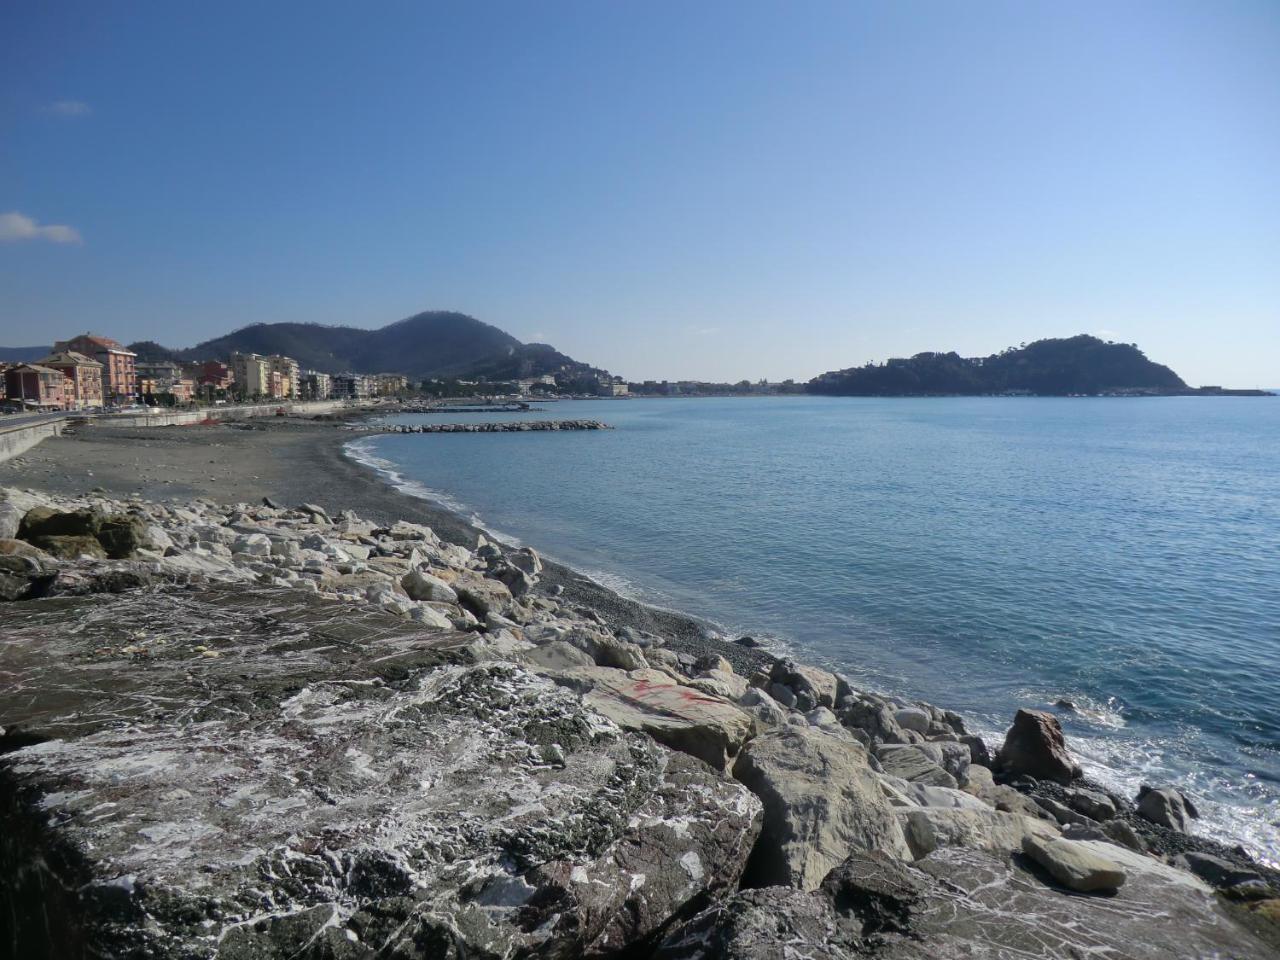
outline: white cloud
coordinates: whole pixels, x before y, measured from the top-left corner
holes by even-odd
[[[546,333],[542,331],[538,331],[530,334],[530,342],[545,342],[546,337]]]
[[[82,101],[68,99],[55,101],[49,107],[50,111],[57,114],[65,116],[84,116],[91,113],[91,109],[89,105]]]
[[[1120,335],[1117,331],[1106,329],[1101,329],[1096,331],[1095,335],[1100,338],[1106,340],[1115,340],[1119,339]]]
[[[43,225],[21,213],[15,211],[0,214],[0,242],[17,242],[31,240],[44,240],[55,243],[67,243],[78,244],[83,242],[79,232],[71,226],[50,224]]]

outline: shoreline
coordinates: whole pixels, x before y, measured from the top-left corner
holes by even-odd
[[[969,942],[1043,947],[1044,917],[1052,914],[1064,952],[1162,938],[1148,903],[1171,899],[1202,946],[1252,958],[1280,944],[1269,904],[1280,906],[1280,873],[1189,829],[1197,808],[1175,788],[1158,786],[1132,800],[1084,777],[1052,714],[1021,709],[995,755],[956,712],[919,700],[876,694],[833,672],[711,636],[706,621],[632,601],[527,547],[498,547],[474,524],[345,451],[368,434],[344,418],[170,428],[86,427],[0,467],[5,492],[5,598],[13,602],[0,670],[29,694],[0,711],[0,793],[24,832],[0,852],[6,876],[50,844],[82,842],[103,885],[122,871],[143,879],[120,894],[160,921],[146,928],[84,906],[96,935],[121,938],[206,936],[183,927],[207,874],[220,892],[216,925],[298,945],[271,917],[302,917],[355,943],[368,931],[370,896],[381,910],[471,911],[478,889],[525,904],[577,909],[579,890],[628,898],[607,908],[655,960],[727,911],[762,908],[768,923],[840,907],[842,883],[883,896],[878,873],[888,870],[903,891],[897,957],[969,955]],[[563,938],[556,955],[581,955],[593,936],[580,922],[516,924],[500,909],[478,937]],[[212,823],[245,849],[224,863],[224,842],[172,859],[165,838]],[[457,875],[435,855],[438,833],[474,808],[465,836],[449,841],[473,865]],[[308,863],[309,886],[288,869],[265,901],[260,886],[278,857]],[[539,819],[511,857],[512,798],[535,796],[517,815]],[[971,922],[952,954],[946,947],[958,888]],[[344,856],[400,865],[371,887]],[[40,892],[27,885],[6,906],[34,916]],[[691,921],[685,898],[692,882],[712,904]],[[264,804],[290,810],[302,828],[260,817]],[[860,919],[850,941],[880,955]],[[580,815],[603,835],[583,848]],[[128,795],[118,793],[120,763],[132,771]],[[225,806],[228,775],[245,803]],[[408,888],[436,892],[420,901],[392,895]],[[1005,909],[1008,895],[1027,899],[1021,914]],[[335,833],[331,819],[339,808],[353,818]],[[580,814],[559,815],[574,790]],[[50,936],[33,921],[23,936]],[[150,887],[173,891],[152,904]]]
[[[333,513],[350,508],[363,517],[390,524],[399,519],[430,526],[443,540],[473,550],[482,538],[501,543],[509,534],[484,529],[465,514],[465,506],[424,487],[422,495],[402,488],[418,483],[401,475],[394,464],[368,463],[347,452],[350,446],[385,435],[369,422],[393,411],[353,409],[334,414],[160,427],[90,424],[46,441],[23,456],[0,463],[0,486],[24,486],[64,496],[83,496],[92,488],[117,498],[135,494],[152,501],[208,498],[221,503],[258,503],[265,497],[282,504],[314,503]],[[627,596],[565,562],[543,554],[544,568],[538,590],[617,632],[627,630],[662,635],[673,652],[695,658],[722,655],[743,677],[792,657],[806,663],[816,662],[784,640],[780,648],[738,645],[725,625],[684,609],[665,607]],[[134,467],[138,445],[151,451],[172,476],[140,476]],[[921,702],[909,688],[864,689],[904,704]],[[1244,836],[1194,834],[1207,844],[1243,843]],[[997,727],[980,731],[994,751],[1003,730]],[[42,461],[53,462],[42,477],[33,475],[31,468]],[[86,474],[64,473],[62,468],[88,463]],[[1119,792],[1121,786],[1093,779],[1092,785]],[[209,451],[223,451],[222,458],[209,458]]]

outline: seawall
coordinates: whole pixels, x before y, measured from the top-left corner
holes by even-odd
[[[168,410],[149,413],[94,415],[71,411],[63,415],[35,421],[27,420],[7,426],[0,420],[0,462],[16,456],[35,446],[47,437],[60,435],[67,424],[76,421],[99,420],[103,422],[134,426],[167,426],[191,424],[207,420],[242,419],[277,415],[278,411],[299,415],[316,415],[334,412],[347,406],[344,401],[310,401],[203,408],[192,410]]]

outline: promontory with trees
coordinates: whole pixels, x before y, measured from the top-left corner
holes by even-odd
[[[1033,395],[1054,396],[1113,394],[1126,395],[1268,395],[1263,390],[1231,390],[1216,386],[1191,388],[1170,367],[1150,361],[1136,345],[1106,341],[1090,335],[1080,335],[1068,338],[1044,339],[984,357],[963,357],[954,352],[922,352],[913,356],[825,373],[807,382],[808,393],[841,396]]]

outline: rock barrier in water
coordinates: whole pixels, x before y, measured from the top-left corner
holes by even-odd
[[[381,431],[391,433],[474,433],[499,432],[563,431],[576,430],[607,430],[613,428],[598,420],[547,420],[540,421],[491,422],[468,424],[384,424]]]

